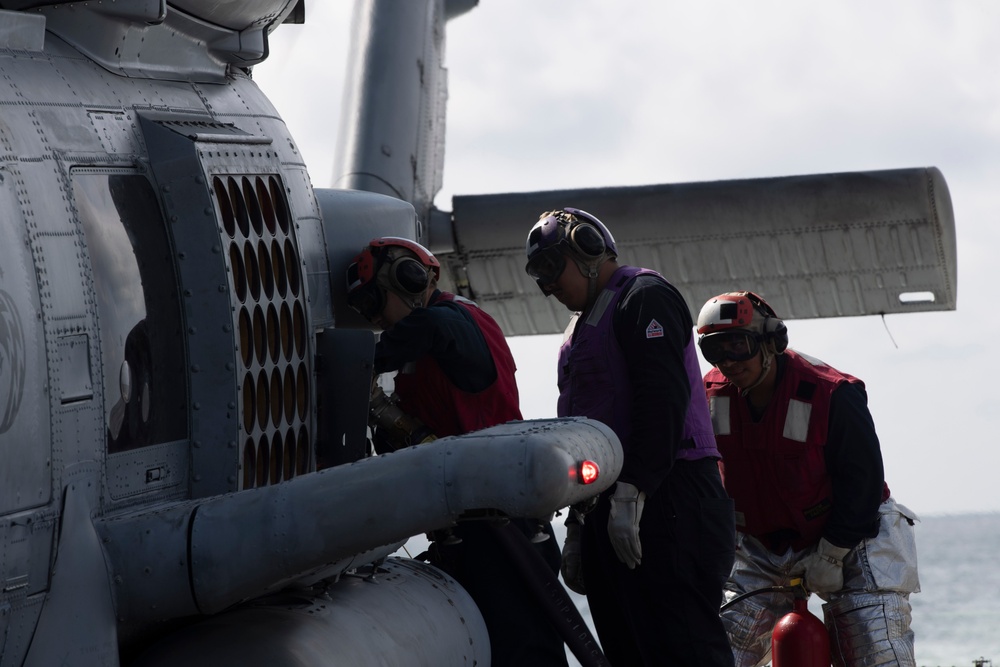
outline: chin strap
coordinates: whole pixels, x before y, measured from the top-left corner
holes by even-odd
[[[588,285],[586,305],[583,310],[585,311],[590,309],[596,301],[597,297],[597,286],[600,266],[609,258],[606,253],[595,260],[586,261],[574,256],[574,253],[570,253],[572,258],[579,268],[581,272],[588,280]]]
[[[407,296],[399,295],[402,300],[412,309],[416,310],[415,309],[424,307],[424,296],[422,293],[421,295],[410,297],[412,298],[407,298]]]
[[[596,273],[588,274],[588,281],[587,304],[584,310],[589,310],[596,301],[597,295],[597,277]]]
[[[756,381],[748,387],[740,390],[741,397],[746,397],[749,393],[751,391],[762,383],[770,370],[774,357],[773,351],[772,353],[767,344],[761,345],[762,357],[762,369],[760,374]]]

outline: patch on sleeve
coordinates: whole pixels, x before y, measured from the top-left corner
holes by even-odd
[[[657,338],[662,338],[664,334],[663,326],[654,319],[652,319],[646,329],[646,339]]]

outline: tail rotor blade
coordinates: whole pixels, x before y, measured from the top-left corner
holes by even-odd
[[[696,315],[705,300],[725,291],[748,289],[761,294],[786,319],[848,316],[956,309],[957,269],[954,219],[948,186],[938,168],[923,168],[694,183],[586,189],[454,197],[454,252],[444,257],[453,286],[491,313],[509,336],[561,332],[570,316],[555,299],[546,299],[524,271],[524,243],[528,230],[542,212],[569,206],[584,209],[604,221],[615,235],[620,262],[656,269],[677,286]]]

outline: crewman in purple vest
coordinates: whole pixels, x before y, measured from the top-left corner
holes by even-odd
[[[788,585],[792,577],[803,577],[805,588],[825,599],[824,616],[830,633],[833,664],[839,667],[915,666],[909,595],[919,590],[913,526],[916,516],[889,497],[880,449],[863,382],[816,359],[789,349],[786,325],[763,299],[750,292],[731,292],[712,298],[703,306],[698,319],[699,346],[706,361],[716,367],[704,377],[717,444],[723,456],[724,485],[736,503],[737,557],[726,588],[727,602],[754,591]],[[761,665],[769,660],[774,624],[793,608],[793,592],[764,592],[727,605],[722,614],[738,667]]]
[[[616,666],[664,665],[702,667],[733,665],[732,654],[718,612],[734,552],[733,504],[723,489],[694,340],[690,309],[676,289],[656,272],[617,264],[617,247],[609,230],[596,217],[577,208],[543,213],[526,238],[527,270],[547,296],[553,296],[574,313],[559,358],[559,416],[582,416],[602,421],[615,431],[623,445],[624,464],[616,485],[601,495],[591,512],[570,511],[561,572],[568,587],[586,595],[605,656]]]
[[[352,261],[347,272],[348,304],[383,331],[375,349],[374,373],[395,372],[394,393],[402,412],[421,421],[437,438],[463,434],[521,418],[513,357],[498,324],[470,300],[437,289],[441,264],[426,248],[405,238],[386,237],[375,239]],[[494,527],[483,521],[464,522],[430,548],[431,563],[451,574],[472,596],[483,615],[490,636],[492,665],[507,667],[567,665],[563,639],[539,605],[521,573],[505,556]],[[509,522],[529,539],[522,539],[555,574],[559,570],[560,552],[553,538],[550,523],[512,517]],[[395,442],[378,451],[388,451],[411,443]]]

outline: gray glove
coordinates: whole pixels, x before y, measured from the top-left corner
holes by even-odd
[[[628,483],[619,481],[611,500],[610,515],[608,525],[608,532],[611,543],[619,560],[626,565],[629,569],[633,569],[641,563],[641,544],[639,536],[639,526],[646,495],[635,486]]]
[[[561,571],[564,582],[569,589],[581,595],[586,594],[582,570],[581,545],[581,525],[575,523],[567,525],[567,533],[562,552]]]
[[[849,552],[849,548],[837,547],[824,538],[821,538],[814,552],[805,557],[793,568],[792,574],[803,574],[805,589],[815,593],[829,593],[839,591],[843,586],[843,560]]]

